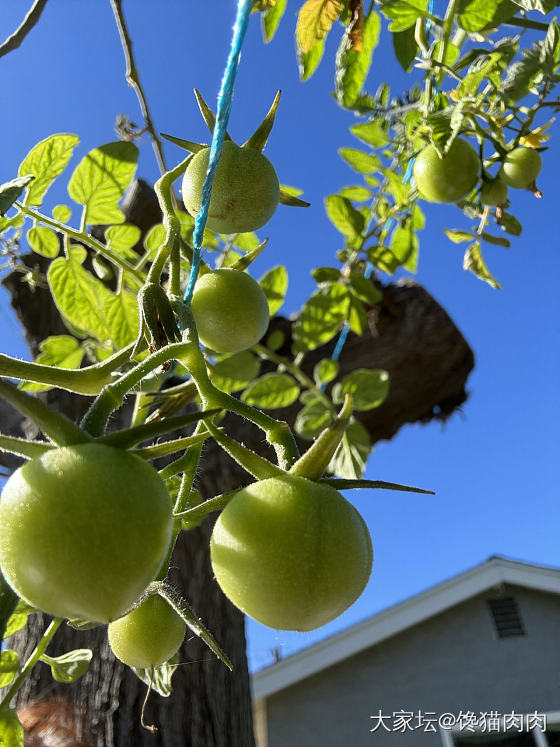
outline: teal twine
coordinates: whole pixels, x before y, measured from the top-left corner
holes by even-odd
[[[184,297],[185,304],[190,305],[194,288],[199,271],[204,230],[207,220],[212,187],[217,166],[220,159],[230,114],[235,80],[240,59],[241,51],[253,4],[253,0],[239,0],[236,19],[234,24],[231,48],[224,74],[218,99],[216,121],[211,145],[208,169],[204,180],[201,197],[201,206],[195,220],[193,236],[193,256],[190,274]]]

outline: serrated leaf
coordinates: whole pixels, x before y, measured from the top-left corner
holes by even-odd
[[[133,177],[136,170],[139,149],[131,142],[118,141],[106,144],[89,152],[75,169],[68,185],[68,194],[78,203],[86,207],[86,224],[122,223],[125,217],[117,205]]]
[[[381,147],[390,142],[390,139],[386,132],[379,121],[374,119],[368,122],[358,124],[351,127],[349,131],[359,139],[375,148]]]
[[[27,240],[32,250],[41,255],[52,259],[58,255],[60,248],[59,240],[56,233],[50,227],[38,225],[31,228],[27,233]]]
[[[110,336],[108,327],[103,310],[103,303],[110,293],[102,283],[85,270],[79,262],[73,256],[69,259],[59,257],[51,263],[48,273],[48,281],[53,299],[59,310],[68,321],[77,328],[86,332],[100,341],[108,340]]]
[[[470,246],[468,247],[465,253],[463,263],[463,268],[472,272],[479,278],[486,282],[494,288],[498,289],[502,288],[501,284],[495,279],[487,267],[484,261],[481,252],[479,242],[475,242]]]
[[[297,48],[296,53],[300,77],[302,81],[308,80],[315,72],[323,56],[325,44],[324,39],[316,42],[314,46],[307,52],[303,52],[300,48]]]
[[[135,294],[126,290],[122,290],[119,294],[113,295],[114,294],[107,295],[103,303],[102,310],[109,328],[110,338],[117,350],[121,349],[125,347],[136,340],[139,328],[138,302]]]
[[[338,374],[339,368],[339,362],[329,358],[324,358],[315,365],[313,373],[314,380],[319,387],[322,384],[327,384],[334,380]]]
[[[79,369],[85,352],[76,339],[69,335],[55,335],[47,338],[40,343],[40,348],[41,352],[35,359],[36,363],[67,369]],[[31,382],[26,382],[19,387],[26,391],[42,391],[50,389],[50,386],[38,384]]]
[[[389,393],[389,374],[385,370],[357,369],[345,377],[333,387],[333,401],[337,404],[342,404],[347,394],[352,394],[353,408],[357,410],[365,411],[377,408],[383,403]]]
[[[21,195],[27,186],[33,181],[34,177],[31,175],[27,175],[16,178],[4,184],[0,185],[0,216],[4,216],[5,214],[13,204]]]
[[[333,284],[317,290],[306,303],[293,326],[293,348],[295,353],[306,352],[316,348],[332,339],[346,319],[348,310],[349,296],[347,288],[340,284]]]
[[[361,44],[359,49],[355,46],[352,25],[348,27],[342,39],[337,52],[335,74],[335,89],[338,102],[341,106],[350,108],[362,91],[371,65],[373,53],[378,44],[381,27],[381,17],[373,10],[365,19],[361,33]]]
[[[381,0],[381,10],[386,17],[391,20],[389,27],[390,32],[396,32],[405,30],[414,25],[417,19],[426,15],[428,0]]]
[[[305,439],[311,440],[316,438],[333,420],[333,414],[327,403],[315,396],[298,412],[294,426],[296,433]]]
[[[170,697],[172,690],[172,685],[171,683],[173,675],[177,668],[179,657],[176,653],[169,661],[155,668],[145,669],[130,667],[137,677],[163,697]]]
[[[392,39],[395,56],[405,72],[409,72],[413,62],[418,53],[419,49],[416,39],[414,25],[407,29],[400,31],[393,32]]]
[[[19,659],[17,652],[10,650],[4,650],[0,652],[0,688],[7,686],[11,683],[16,673],[20,668]]]
[[[258,281],[267,298],[270,317],[277,313],[283,304],[288,287],[288,274],[285,266],[277,266],[266,272]]]
[[[287,374],[271,373],[263,376],[255,381],[246,388],[241,396],[241,400],[260,409],[272,409],[286,407],[292,404],[298,399],[300,392],[300,387],[292,376]]]
[[[376,267],[387,274],[393,274],[399,266],[399,261],[388,247],[381,246],[368,248],[367,253],[368,260]]]
[[[212,371],[211,378],[214,385],[222,391],[229,393],[236,392],[244,389],[247,385],[258,377],[261,363],[258,358],[254,356],[251,352],[246,350],[218,360],[212,367]],[[268,343],[270,348],[270,337]]]
[[[299,47],[303,53],[309,52],[315,45],[319,41],[324,40],[331,28],[333,23],[338,19],[344,6],[339,0],[307,0],[299,10],[296,28],[296,40]]]
[[[0,745],[3,747],[24,747],[24,730],[18,718],[16,711],[10,708],[3,708],[0,712]]]
[[[344,433],[342,440],[336,452],[327,469],[328,472],[341,477],[349,479],[360,479],[363,475],[367,461],[369,455],[372,447],[370,438],[368,433],[364,426],[356,420],[352,418]]]
[[[287,0],[278,0],[273,6],[263,10],[262,19],[263,32],[266,42],[270,42],[274,36],[286,9]]]
[[[58,682],[65,683],[70,683],[74,682],[82,676],[86,672],[93,655],[92,649],[76,649],[62,655],[54,657],[43,654],[40,659],[50,666],[53,679]]]
[[[141,237],[141,230],[136,226],[129,223],[123,223],[110,226],[105,232],[105,238],[108,245],[115,251],[125,259],[134,260],[139,257],[132,248],[137,244]]]
[[[35,178],[29,189],[25,199],[25,204],[31,206],[40,206],[44,196],[54,180],[60,175],[67,165],[79,140],[77,135],[61,133],[53,135],[43,140],[33,147],[21,163],[18,172],[20,176],[32,174]]]
[[[448,238],[454,243],[458,244],[459,243],[472,241],[476,236],[471,232],[461,230],[453,229],[443,229]]]
[[[342,187],[339,191],[340,196],[353,201],[358,202],[363,202],[367,201],[372,197],[372,193],[366,187],[357,185],[355,186]]]
[[[352,204],[349,199],[337,194],[330,195],[325,198],[325,206],[328,217],[337,230],[346,236],[352,237],[359,236],[363,230],[365,225],[365,218]]]
[[[368,154],[360,150],[349,148],[340,148],[338,151],[343,160],[359,173],[366,174],[371,174],[380,168],[381,162],[378,156],[374,154]]]

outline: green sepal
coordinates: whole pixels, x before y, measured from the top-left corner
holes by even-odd
[[[207,104],[198,90],[194,88],[194,93],[201,113],[203,118],[211,133],[213,134],[215,125],[215,116],[212,111]],[[233,140],[226,131],[225,140]]]
[[[218,429],[208,420],[206,425],[210,433],[216,442],[236,461],[250,474],[260,480],[286,475],[283,469],[265,459],[238,442],[228,436],[222,431]]]
[[[209,433],[201,433],[168,441],[143,448],[133,449],[131,452],[145,459],[154,459],[169,455],[190,447],[201,443],[208,438]]]
[[[0,433],[0,451],[11,453],[30,459],[40,456],[47,451],[52,449],[55,445],[37,441],[29,441],[26,439],[8,436]]]
[[[322,476],[335,453],[342,439],[352,413],[352,397],[347,394],[342,408],[337,417],[318,437],[312,445],[289,470],[290,474],[297,475],[312,480],[319,480]]]
[[[235,490],[216,496],[213,498],[205,501],[199,505],[174,514],[174,518],[180,518],[183,522],[188,521],[189,523],[202,521],[207,515],[216,511],[222,510],[239,491]]]
[[[148,342],[152,350],[157,350],[169,343],[179,341],[181,337],[169,298],[159,283],[148,283],[140,289],[138,296],[138,306],[140,318],[142,322],[140,329],[139,336],[147,331],[149,338]]]
[[[306,202],[291,194],[280,187],[279,200],[280,203],[288,206],[299,207],[309,207],[310,203]]]
[[[265,247],[269,239],[267,238],[262,242],[254,249],[246,254],[242,256],[231,265],[230,264],[230,269],[242,271],[248,268],[253,261],[258,257]]]
[[[164,133],[160,133],[161,137],[175,144],[181,148],[187,151],[192,153],[196,153],[203,149],[208,147],[207,145],[201,144],[183,139]]]
[[[319,481],[339,490],[356,489],[383,489],[406,492],[411,492],[424,494],[435,495],[434,491],[378,480],[356,479],[330,478],[325,478]]]
[[[142,668],[130,667],[137,677],[162,697],[169,697],[172,692],[172,687],[171,680],[177,668],[179,658],[176,653],[169,661],[159,666],[146,669]]]
[[[201,411],[141,424],[124,430],[109,434],[98,440],[104,444],[121,448],[130,448],[138,444],[169,432],[180,429],[187,425],[195,423],[202,419],[213,416],[221,411],[218,409]]]
[[[263,121],[247,141],[241,147],[251,148],[260,151],[264,149],[273,126],[281,94],[280,89],[276,95],[270,109]]]

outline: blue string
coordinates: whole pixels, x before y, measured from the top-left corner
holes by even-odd
[[[193,256],[190,274],[184,297],[185,304],[190,305],[201,261],[201,250],[205,226],[207,221],[211,192],[215,174],[221,155],[230,114],[233,95],[234,84],[241,55],[241,51],[253,4],[253,0],[239,0],[236,19],[233,29],[232,43],[230,53],[225,70],[218,99],[216,120],[210,152],[209,163],[202,190],[200,210],[196,216],[193,235]]]

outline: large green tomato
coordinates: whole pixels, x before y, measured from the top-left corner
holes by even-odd
[[[169,660],[179,650],[185,635],[186,626],[182,619],[164,599],[157,595],[152,595],[138,607],[123,617],[111,623],[108,627],[108,635],[111,648],[116,657],[129,666],[140,668],[149,668],[158,666]]]
[[[33,606],[58,617],[107,622],[124,614],[135,602],[155,576],[166,556],[172,533],[172,504],[165,484],[151,465],[129,452],[100,444],[88,443],[50,450],[19,468],[6,483],[0,499],[0,566],[7,581],[19,596]]]
[[[456,137],[447,153],[442,159],[433,145],[428,145],[419,153],[414,162],[413,172],[418,191],[423,198],[432,202],[447,203],[453,203],[466,196],[476,185],[480,169],[480,161],[476,150],[465,140]]]
[[[212,188],[207,224],[208,229],[227,234],[253,231],[263,226],[274,214],[279,202],[279,182],[274,168],[268,159],[258,150],[239,146],[231,141],[225,141]],[[197,152],[190,162],[183,177],[182,188],[182,196],[187,211],[194,217],[200,209],[202,187],[209,163],[210,147]]]
[[[210,545],[212,566],[218,583],[228,598],[244,612],[260,622],[273,628],[306,631],[320,627],[339,615],[360,596],[370,576],[373,554],[369,532],[361,516],[349,502],[333,488],[298,476],[285,475],[256,482],[238,492],[220,514],[213,531]]]
[[[191,305],[200,340],[206,346],[219,353],[233,353],[249,348],[260,340],[266,331],[269,323],[269,312],[267,299],[259,284],[247,273],[232,269],[219,269],[201,276],[196,283]]]
[[[542,159],[538,152],[532,148],[518,147],[509,152],[505,157],[499,175],[501,180],[513,188],[520,189],[527,189],[534,183],[542,168]]]

